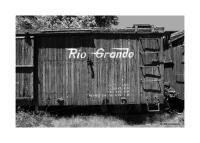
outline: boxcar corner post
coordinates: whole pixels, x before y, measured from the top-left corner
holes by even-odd
[[[36,113],[38,110],[38,105],[39,107],[38,102],[38,88],[39,84],[38,73],[38,38],[35,37],[34,40],[35,38],[34,45],[34,55],[33,57],[34,61],[33,65],[34,63],[33,82],[33,90],[34,88],[33,93],[34,97],[33,100],[35,101],[33,101],[35,108]]]
[[[139,41],[139,37],[137,37],[136,42],[137,56],[137,84],[138,82],[137,88],[138,86],[137,91],[138,89],[137,93],[139,98],[138,99],[136,102],[136,109],[137,111],[135,112],[141,112],[141,93],[142,95],[141,90],[140,75],[140,52]]]

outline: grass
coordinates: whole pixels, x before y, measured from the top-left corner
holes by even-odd
[[[36,114],[33,112],[34,113],[28,112],[20,111],[16,113],[16,127],[37,127],[41,126],[48,127],[53,127],[52,121],[56,119],[45,113]]]
[[[92,115],[90,116],[74,116],[67,118],[63,118],[56,120],[53,121],[53,125],[56,127],[125,127],[129,125],[125,122],[126,121],[120,120],[111,116],[107,117],[96,115]]]
[[[69,117],[58,117],[50,115],[44,112],[40,112],[39,114],[32,113],[30,112],[18,111],[16,114],[16,127],[184,127],[184,113],[178,114],[171,114],[167,113],[157,114],[146,115],[148,114],[132,115],[117,116],[93,115],[79,115],[75,116],[73,115]]]

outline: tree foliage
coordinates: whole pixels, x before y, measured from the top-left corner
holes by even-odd
[[[29,30],[39,31],[48,30],[63,30],[69,28],[94,28],[98,27],[111,28],[112,25],[118,25],[118,17],[116,16],[16,16],[16,29],[19,30],[24,30],[22,31]]]

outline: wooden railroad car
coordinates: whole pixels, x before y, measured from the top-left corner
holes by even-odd
[[[42,32],[16,33],[16,100],[26,104],[32,104],[36,106],[62,106],[79,105],[83,106],[94,105],[146,105],[148,111],[155,111],[159,110],[159,106],[163,103],[164,97],[164,39],[170,34],[165,32],[163,27],[156,27],[149,25],[134,25],[134,28],[122,29],[70,29],[63,31],[46,31]],[[156,105],[156,108],[150,110],[150,105]]]

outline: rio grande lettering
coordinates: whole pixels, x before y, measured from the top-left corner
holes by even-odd
[[[106,51],[102,48],[100,48],[95,52],[89,54],[91,54],[95,55],[96,58],[105,58],[109,57],[110,58],[132,58],[134,56],[134,52],[130,52],[129,49],[130,48],[112,48],[115,50],[111,52],[104,52]],[[83,51],[73,48],[67,50],[69,50],[69,58],[85,58],[87,57],[87,53],[85,52],[81,52]]]

